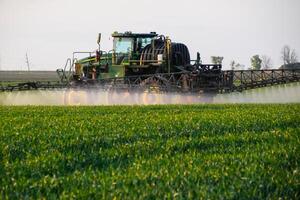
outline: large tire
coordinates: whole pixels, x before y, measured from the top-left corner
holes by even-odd
[[[186,45],[179,43],[172,43],[171,46],[171,56],[170,54],[171,62],[171,71],[174,72],[178,70],[172,66],[180,66],[184,67],[190,64],[190,54],[188,49]],[[146,45],[142,52],[140,60],[144,63],[147,63],[147,60],[157,60],[158,55],[161,54],[166,54],[165,49],[165,42],[162,40],[156,40],[154,44],[154,50],[152,44]]]

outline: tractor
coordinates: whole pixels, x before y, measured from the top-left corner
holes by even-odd
[[[66,80],[72,83],[79,85],[83,83],[93,84],[98,83],[104,85],[111,84],[117,82],[123,84],[136,85],[154,84],[163,87],[173,88],[188,90],[201,87],[212,88],[217,88],[219,84],[222,66],[220,64],[212,65],[205,65],[201,63],[200,53],[197,53],[197,60],[191,60],[189,50],[185,44],[172,42],[168,36],[160,35],[155,32],[145,33],[139,33],[125,32],[123,33],[115,32],[112,34],[113,42],[113,49],[109,51],[105,51],[100,48],[101,34],[98,35],[98,49],[93,52],[73,52],[73,60],[69,59],[70,69],[71,78],[67,78],[66,68],[58,71],[62,80]],[[77,59],[78,54],[87,54],[89,55],[81,59]]]

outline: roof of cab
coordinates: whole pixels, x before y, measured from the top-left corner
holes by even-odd
[[[112,35],[112,37],[129,37],[144,38],[155,37],[159,35],[155,32],[145,33],[138,33],[126,32],[122,33],[114,32]]]

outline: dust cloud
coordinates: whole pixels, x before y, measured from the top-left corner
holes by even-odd
[[[296,83],[292,84],[288,84],[250,90],[238,93],[239,92],[223,94],[199,94],[177,93],[165,93],[143,92],[106,91],[97,89],[86,90],[82,89],[74,90],[70,89],[58,90],[47,90],[25,91],[3,92],[0,93],[0,105],[146,105],[169,104],[189,104],[222,103],[300,103],[300,83]]]

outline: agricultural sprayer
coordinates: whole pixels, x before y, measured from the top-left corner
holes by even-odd
[[[60,81],[59,83],[36,82],[27,82],[1,87],[2,91],[11,90],[41,89],[56,88],[95,88],[111,90],[113,89],[130,90],[152,90],[166,92],[191,92],[195,93],[202,92],[222,92],[241,91],[247,89],[291,82],[300,81],[300,69],[244,70],[228,70],[224,71],[221,64],[203,64],[200,57],[200,53],[197,53],[196,58],[192,61],[188,48],[185,44],[174,42],[168,36],[160,35],[154,32],[146,33],[135,33],[129,32],[121,33],[115,32],[112,34],[113,42],[113,49],[106,51],[101,48],[101,34],[98,35],[98,49],[92,52],[88,51],[73,52],[72,58],[68,59],[63,69],[58,69],[57,71]]]

